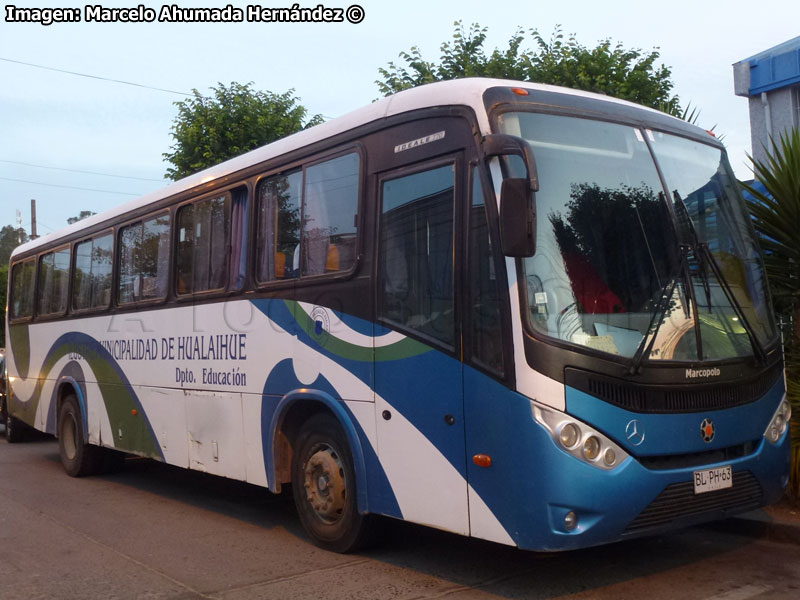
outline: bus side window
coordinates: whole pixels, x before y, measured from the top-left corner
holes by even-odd
[[[33,312],[34,279],[35,265],[35,261],[32,259],[24,262],[18,263],[13,266],[11,277],[11,299],[9,306],[10,318],[13,319],[31,317]]]
[[[305,189],[301,237],[302,241],[300,261],[301,275],[315,275],[333,271],[345,271],[351,268],[355,261],[356,235],[356,217],[358,209],[359,157],[357,153],[350,153],[307,168],[305,175]]]
[[[73,274],[73,286],[72,305],[75,310],[81,310],[97,308],[107,308],[110,302],[113,244],[113,236],[109,234],[78,243],[75,247],[75,268]]]
[[[119,302],[122,304],[145,300],[158,299],[166,296],[169,267],[169,260],[170,219],[169,214],[165,214],[122,228],[120,236]]]
[[[222,289],[225,287],[227,275],[230,222],[226,208],[227,194],[217,197],[206,199],[181,207],[178,212],[178,242],[176,254],[177,293],[184,294]]]
[[[302,179],[302,171],[296,171],[292,173],[279,175],[260,181],[257,190],[258,205],[257,209],[258,221],[257,226],[257,281],[265,282],[297,277],[299,273],[293,267],[293,257],[300,240]]]
[[[231,190],[230,231],[230,255],[228,273],[229,289],[239,291],[244,287],[246,276],[247,255],[249,226],[248,222],[249,216],[249,196],[248,189],[244,186]]]
[[[66,312],[70,265],[70,250],[68,246],[41,256],[39,265],[38,278],[38,302],[37,311],[39,315],[47,315],[62,314]]]

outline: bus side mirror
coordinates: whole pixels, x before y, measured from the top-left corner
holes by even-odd
[[[529,181],[523,178],[507,178],[502,181],[501,192],[500,217],[500,232],[501,248],[504,255],[512,257],[529,257],[535,255],[536,243],[536,213],[533,193],[530,188]]]
[[[529,257],[535,255],[536,243],[536,216],[535,193],[539,188],[538,173],[534,156],[531,147],[520,137],[504,134],[495,134],[484,137],[481,147],[484,155],[487,159],[496,156],[519,156],[525,165],[526,177],[522,178],[507,177],[503,181],[501,187],[500,214],[500,226],[501,248],[504,255],[514,257]]]

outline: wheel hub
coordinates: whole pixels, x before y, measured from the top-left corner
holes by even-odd
[[[306,492],[306,499],[320,519],[328,523],[333,523],[341,517],[345,506],[346,494],[346,488],[343,464],[334,449],[327,445],[323,445],[316,449],[306,463],[304,470],[304,484]]]

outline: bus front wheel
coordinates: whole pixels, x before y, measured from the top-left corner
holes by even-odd
[[[355,475],[350,448],[342,428],[333,416],[325,414],[318,414],[311,417],[301,428],[296,439],[292,468],[292,487],[294,500],[303,527],[317,545],[325,549],[342,553],[353,551],[364,546],[371,534],[370,527],[372,519],[359,513],[357,508]]]
[[[80,477],[97,473],[101,470],[103,459],[101,448],[84,443],[84,429],[82,417],[77,398],[71,394],[64,398],[59,412],[58,421],[59,447],[61,460],[67,474],[73,477]]]

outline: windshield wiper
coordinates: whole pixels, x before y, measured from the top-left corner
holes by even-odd
[[[683,279],[689,296],[688,300],[692,310],[696,314],[696,302],[692,286],[688,260],[689,246],[681,242],[680,234],[676,227],[675,231],[678,253],[677,261],[677,268],[667,285],[661,288],[661,297],[656,305],[645,333],[632,358],[629,370],[630,375],[635,375],[640,369],[645,358],[650,356],[655,342],[656,336],[663,322],[670,307],[679,281]],[[658,192],[659,199],[666,205],[666,199],[663,192]],[[685,316],[689,317],[689,307],[682,303]],[[696,337],[699,341],[699,329],[695,318]]]
[[[662,294],[654,310],[644,336],[641,341],[632,359],[629,371],[629,375],[635,375],[640,369],[645,356],[649,356],[655,343],[656,335],[665,318],[667,312],[670,306],[673,295],[678,282],[678,276],[672,278],[668,284],[662,290]],[[681,257],[681,265],[683,262],[683,254]]]
[[[693,255],[697,258],[700,264],[699,273],[707,298],[709,310],[712,308],[711,299],[710,285],[705,265],[707,263],[723,290],[730,304],[743,326],[750,342],[755,356],[763,366],[767,364],[767,356],[764,348],[747,318],[740,303],[736,298],[730,285],[724,276],[713,254],[710,250],[708,243],[700,240],[686,204],[677,191],[673,192],[676,206],[680,207],[682,214],[691,237]],[[700,347],[697,352],[701,361],[702,359]],[[696,322],[699,328],[699,315],[696,315]],[[689,287],[693,289],[690,273]]]

